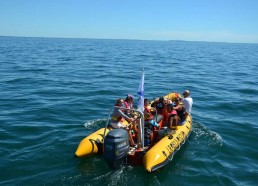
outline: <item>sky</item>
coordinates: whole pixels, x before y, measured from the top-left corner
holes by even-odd
[[[258,0],[0,0],[0,36],[48,37],[69,38],[85,38],[108,39],[126,39],[149,40],[175,40],[198,41],[224,42],[241,43],[258,43]]]

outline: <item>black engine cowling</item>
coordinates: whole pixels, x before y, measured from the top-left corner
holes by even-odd
[[[129,146],[128,135],[127,131],[123,129],[114,129],[110,131],[109,131],[104,140],[104,148],[103,157],[107,162],[110,167],[116,169],[120,168],[123,162],[126,158],[127,154],[129,150]]]

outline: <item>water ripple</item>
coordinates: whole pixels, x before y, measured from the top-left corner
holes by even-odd
[[[101,40],[81,39],[72,39],[0,37],[0,84],[1,88],[0,95],[1,110],[0,115],[0,152],[1,158],[0,163],[3,170],[0,177],[0,184],[5,185],[79,185],[110,185],[119,184],[128,185],[132,184],[139,185],[204,185],[257,185],[257,174],[257,143],[258,130],[256,109],[258,101],[257,94],[258,76],[257,72],[258,45],[221,43],[166,41]],[[186,89],[191,89],[194,104],[192,113],[194,121],[192,134],[183,147],[166,167],[153,174],[147,174],[141,166],[126,166],[118,171],[111,171],[100,156],[96,156],[83,159],[74,159],[74,153],[78,144],[84,137],[100,128],[105,126],[108,112],[118,98],[124,98],[129,93],[136,95],[142,68],[145,68],[145,97],[152,99],[166,94],[173,90],[181,93]]]

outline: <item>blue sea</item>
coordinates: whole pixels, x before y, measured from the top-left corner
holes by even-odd
[[[170,41],[112,40],[5,37],[0,37],[0,163],[1,170],[0,177],[0,185],[133,185],[216,185],[223,185],[256,186],[258,182],[258,118],[257,114],[258,104],[258,44],[242,44],[202,42]],[[142,166],[125,166],[118,170],[111,170],[100,155],[79,159],[74,157],[74,153],[80,141],[85,137],[105,125],[109,110],[118,98],[124,98],[128,93],[136,95],[143,67],[145,74],[145,97],[151,99],[159,97],[173,91],[181,93],[186,89],[190,90],[194,103],[192,112],[193,120],[193,131],[185,144],[168,165],[154,173],[147,173]]]

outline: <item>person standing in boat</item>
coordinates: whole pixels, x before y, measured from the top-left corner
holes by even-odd
[[[175,99],[175,106],[172,108],[175,108],[173,109],[177,111],[177,115],[179,120],[179,124],[183,124],[185,122],[187,114],[186,116],[186,110],[182,101],[181,102],[182,98],[178,97],[176,98]]]
[[[126,123],[125,120],[129,123],[133,122],[134,120],[134,119],[126,115],[123,110],[124,106],[124,100],[121,98],[119,98],[116,103],[116,104],[114,105],[118,107],[115,107],[112,115],[111,122],[110,124],[112,128],[116,129],[117,128],[122,128],[126,130],[127,130],[129,138],[130,144],[130,145],[134,146],[135,144],[132,137],[131,132],[129,132],[129,128],[128,127],[125,123]]]
[[[193,100],[190,96],[190,92],[189,90],[185,90],[183,93],[184,98],[183,99],[182,101],[185,107],[186,111],[186,115],[192,114],[191,113],[192,108]]]

